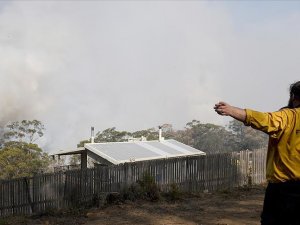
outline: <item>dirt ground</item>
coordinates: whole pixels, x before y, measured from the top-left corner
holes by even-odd
[[[207,193],[191,196],[186,196],[174,202],[161,201],[155,202],[144,201],[140,200],[135,202],[128,201],[124,203],[120,203],[100,209],[91,209],[79,215],[59,216],[43,216],[39,218],[24,219],[20,221],[14,221],[13,224],[44,225],[129,225],[133,224],[144,225],[230,225],[258,225],[262,208],[264,194],[265,190],[263,186],[249,189],[241,188],[231,191],[227,191],[211,193]],[[0,223],[2,225],[11,223]]]

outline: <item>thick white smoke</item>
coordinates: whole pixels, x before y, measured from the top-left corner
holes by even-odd
[[[242,104],[246,98],[252,105],[268,86],[280,83],[281,96],[288,84],[296,79],[295,73],[285,80],[285,85],[279,80],[267,78],[273,73],[277,75],[289,65],[288,73],[296,69],[298,53],[292,53],[292,60],[282,61],[281,52],[287,56],[299,47],[297,34],[295,38],[289,38],[293,33],[288,24],[299,26],[299,16],[280,21],[275,28],[266,23],[243,32],[235,30],[233,19],[226,8],[202,2],[192,1],[185,2],[181,1],[111,1],[14,1],[0,4],[0,125],[16,120],[27,119],[37,119],[42,121],[47,128],[45,137],[43,141],[44,149],[54,151],[58,149],[75,147],[79,141],[89,137],[90,126],[94,126],[96,131],[115,126],[117,129],[132,130],[145,129],[165,123],[170,123],[180,128],[193,119],[197,119],[203,122],[222,123],[223,119],[215,115],[212,109],[214,103],[223,97],[233,103]],[[287,43],[282,50],[277,41],[268,42],[285,26],[286,32],[277,36]],[[259,88],[252,94],[255,84]],[[265,26],[271,28],[265,32]],[[259,40],[255,38],[258,33]]]

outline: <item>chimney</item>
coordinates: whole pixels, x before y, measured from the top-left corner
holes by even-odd
[[[91,143],[94,143],[94,127],[91,127]]]
[[[159,126],[159,141],[165,140],[164,139],[162,136],[162,126]]]

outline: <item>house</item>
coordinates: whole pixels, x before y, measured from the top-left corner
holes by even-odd
[[[159,140],[149,141],[145,140],[145,138],[137,139],[130,139],[126,142],[119,142],[97,143],[93,143],[93,135],[91,139],[92,141],[91,143],[87,143],[82,147],[75,150],[60,151],[54,154],[58,156],[80,154],[81,156],[81,168],[92,168],[96,166],[109,165],[115,165],[139,161],[143,161],[160,159],[167,158],[179,157],[195,155],[205,155],[204,152],[194,148],[172,139],[166,140],[161,136],[161,128],[159,131]]]

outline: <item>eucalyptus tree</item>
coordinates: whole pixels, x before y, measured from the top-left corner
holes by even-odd
[[[10,123],[5,126],[3,130],[3,141],[0,152],[0,179],[7,179],[25,176],[31,176],[37,173],[46,172],[50,163],[50,160],[48,154],[44,152],[35,142],[44,135],[44,126],[41,121],[35,120],[23,120]]]
[[[243,150],[249,149],[250,150],[266,147],[268,143],[268,135],[262,132],[243,125],[243,123],[236,120],[233,120],[229,122],[229,124],[228,128],[235,134],[239,144],[239,148]]]
[[[185,129],[186,130],[178,131],[178,141],[181,141],[186,144],[196,148],[205,152],[209,154],[210,153],[224,152],[237,151],[238,149],[237,141],[233,133],[227,130],[222,126],[209,123],[202,123],[198,120],[194,120],[187,123]]]

